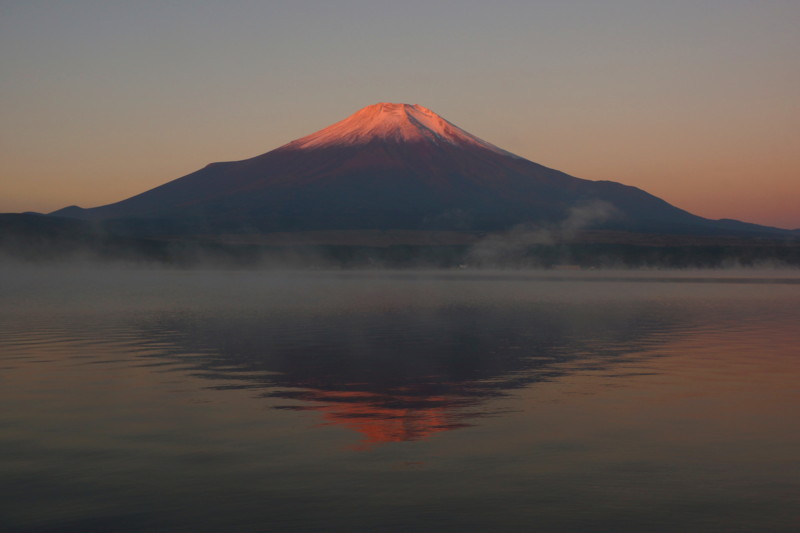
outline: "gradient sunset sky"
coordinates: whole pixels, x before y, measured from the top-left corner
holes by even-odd
[[[382,101],[422,104],[468,131],[511,152],[581,178],[614,180],[641,188],[691,212],[711,218],[727,218],[800,229],[800,2],[787,0],[637,1],[394,1],[0,0],[0,143],[0,212],[50,211],[72,204],[90,207],[121,200],[201,168],[210,162],[250,158],[341,120],[362,107]]]

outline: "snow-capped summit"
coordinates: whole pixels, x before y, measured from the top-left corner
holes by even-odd
[[[343,120],[314,133],[291,142],[280,148],[285,149],[308,149],[341,146],[354,146],[367,144],[372,142],[425,143],[447,143],[453,145],[467,147],[479,147],[499,154],[517,157],[467,132],[443,118],[429,109],[417,104],[391,103],[378,103],[363,108]]]

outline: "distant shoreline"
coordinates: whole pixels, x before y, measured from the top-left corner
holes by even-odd
[[[435,268],[443,269],[534,268],[558,271],[604,269],[775,267],[800,268],[800,238],[784,238],[649,234],[613,231],[582,231],[569,236],[535,231],[477,232],[389,230],[279,232],[263,234],[209,235],[124,235],[107,231],[90,222],[52,217],[0,214],[0,255],[15,261],[42,263],[80,259],[104,263],[125,262],[192,268],[204,266],[219,268]]]

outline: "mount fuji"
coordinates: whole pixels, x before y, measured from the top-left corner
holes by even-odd
[[[582,224],[587,228],[679,234],[768,234],[782,230],[730,220],[711,220],[693,215],[635,187],[614,182],[579,179],[512,154],[461,129],[425,107],[406,104],[380,103],[364,108],[337,123],[261,155],[241,161],[213,163],[197,171],[117,203],[86,209],[71,205],[50,215],[100,221],[110,227],[143,234],[230,234],[335,230],[419,230],[498,231],[520,226],[555,225],[579,212],[591,213]]]

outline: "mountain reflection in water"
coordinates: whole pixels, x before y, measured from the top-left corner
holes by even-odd
[[[631,533],[645,531],[800,531],[797,510],[800,488],[798,409],[800,284],[767,276],[741,281],[722,274],[708,281],[683,272],[664,280],[599,273],[537,277],[534,273],[253,272],[54,270],[27,268],[6,272],[0,298],[0,402],[9,408],[0,411],[0,529],[19,531],[609,531]]]
[[[677,330],[688,321],[685,315],[627,305],[612,307],[588,303],[554,306],[548,303],[526,302],[514,306],[460,305],[455,306],[388,309],[378,313],[339,309],[335,312],[287,312],[265,306],[242,313],[199,311],[145,321],[141,326],[141,337],[170,348],[166,356],[178,357],[195,372],[218,383],[227,379],[233,383],[214,387],[263,389],[263,397],[282,400],[277,409],[320,411],[325,423],[339,425],[361,433],[364,439],[354,448],[362,450],[381,443],[420,440],[438,432],[474,425],[480,416],[499,414],[500,407],[487,407],[487,399],[502,397],[519,388],[582,371],[610,371],[616,364],[632,361],[638,352],[659,344],[662,332]]]

